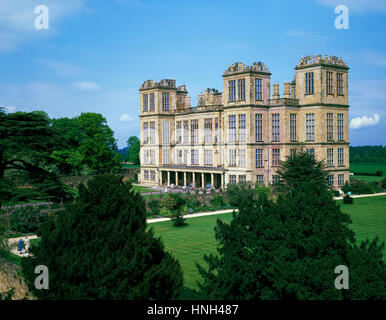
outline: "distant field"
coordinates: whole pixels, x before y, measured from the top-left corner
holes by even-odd
[[[124,168],[134,168],[139,169],[140,167],[140,165],[126,164],[121,164],[121,167]]]
[[[374,173],[377,171],[383,171],[383,177],[375,176],[369,176],[355,175],[352,177],[358,178],[364,181],[370,182],[375,181],[379,181],[383,179],[386,175],[386,164],[384,163],[365,163],[363,164],[350,164],[350,172],[357,172]]]
[[[135,185],[133,187],[134,191],[141,193],[152,192],[153,190],[153,192],[155,191],[151,188],[143,186],[139,186]]]
[[[384,241],[386,246],[386,196],[376,196],[372,197],[354,198],[354,205],[343,204],[343,201],[338,201],[341,205],[341,211],[344,212],[349,213],[353,221],[351,226],[356,235],[356,239],[360,241],[364,240],[368,237],[371,241],[377,234],[381,242]],[[386,247],[383,250],[383,255],[385,261],[386,259]]]

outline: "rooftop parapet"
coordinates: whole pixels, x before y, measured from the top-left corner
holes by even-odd
[[[157,82],[153,80],[148,80],[144,82],[140,88],[140,90],[150,89],[155,88],[159,88],[176,89],[176,81],[173,79],[163,79],[158,82]]]
[[[299,63],[298,64],[295,68],[295,69],[302,68],[315,65],[331,65],[346,68],[348,69],[347,65],[343,60],[341,57],[333,56],[327,56],[327,54],[324,58],[320,55],[316,55],[318,56],[306,56],[301,58]]]
[[[251,66],[245,65],[245,64],[241,62],[237,62],[229,66],[225,71],[223,75],[224,76],[248,72],[255,72],[271,74],[268,68],[263,63],[259,61],[260,62],[254,62]]]

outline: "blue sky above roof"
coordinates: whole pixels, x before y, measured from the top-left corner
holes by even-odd
[[[327,54],[342,57],[349,67],[349,88],[350,120],[355,119],[350,129],[351,145],[386,144],[385,108],[386,104],[386,18],[386,0],[352,0],[242,1],[199,1],[95,0],[28,0],[22,1],[2,0],[0,6],[0,105],[11,111],[45,110],[51,117],[72,117],[84,112],[99,112],[106,117],[118,140],[119,147],[124,147],[129,136],[139,134],[139,102],[138,89],[144,80],[170,78],[176,79],[177,85],[186,84],[194,106],[197,101],[197,95],[208,87],[222,90],[223,84],[221,75],[230,64],[240,60],[248,65],[256,61],[263,61],[272,72],[271,81],[279,83],[282,92],[283,82],[293,80],[295,66],[303,55]],[[35,15],[34,8],[41,3],[49,7],[49,30],[35,30],[34,25]],[[349,30],[335,29],[335,6],[345,4],[349,9]]]

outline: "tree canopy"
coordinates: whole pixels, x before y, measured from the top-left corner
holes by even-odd
[[[116,153],[117,149],[116,141],[113,136],[113,132],[107,124],[107,120],[100,114],[94,113],[83,113],[79,116],[71,119],[65,118],[53,119],[52,124],[53,128],[58,131],[62,139],[62,144],[57,146],[57,149],[52,153],[52,157],[57,161],[60,173],[67,174],[75,174],[79,175],[83,174],[109,172],[119,168],[121,160],[121,156]]]
[[[217,299],[386,299],[386,268],[382,256],[382,247],[376,239],[358,244],[355,240],[355,235],[349,227],[351,220],[349,215],[341,212],[339,205],[333,200],[331,192],[327,186],[323,164],[314,160],[312,156],[303,151],[284,162],[279,172],[279,193],[276,199],[269,199],[263,191],[257,199],[250,185],[239,185],[234,198],[238,200],[238,213],[233,213],[234,218],[228,225],[218,220],[215,229],[215,236],[219,243],[217,255],[205,255],[204,259],[208,265],[208,269],[198,265],[199,271],[203,278],[199,285],[202,294]],[[349,270],[349,290],[337,290],[333,284],[337,276],[334,271],[338,265],[346,265]]]
[[[182,271],[179,262],[166,252],[161,239],[154,236],[152,229],[147,230],[145,204],[143,198],[132,190],[131,184],[123,182],[121,177],[113,175],[98,175],[89,181],[87,187],[81,185],[76,203],[68,205],[67,209],[55,218],[49,219],[40,230],[41,241],[39,247],[32,247],[32,256],[22,260],[23,271],[28,285],[33,294],[40,299],[167,299],[176,298],[182,282]],[[41,264],[47,266],[49,271],[49,290],[37,290],[34,286],[34,267]]]
[[[49,170],[54,165],[54,161],[50,156],[56,146],[60,144],[60,138],[50,124],[48,116],[43,112],[36,111],[28,113],[26,112],[6,113],[0,110],[0,208],[2,201],[18,198],[23,200],[30,199],[35,199],[39,197],[54,199],[58,200],[66,197],[65,187],[58,179],[56,175]],[[24,188],[19,188],[18,184],[24,185]]]
[[[128,150],[126,153],[125,160],[134,164],[139,165],[140,163],[140,140],[135,136],[131,136],[128,140],[127,142]]]

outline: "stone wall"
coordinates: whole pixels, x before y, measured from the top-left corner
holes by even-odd
[[[8,262],[5,260],[0,258],[0,292],[4,293],[5,292],[13,288],[15,289],[14,293],[13,300],[20,300],[25,298],[29,300],[33,300],[28,292],[27,286],[25,283],[23,278],[17,272],[20,267]]]

